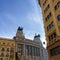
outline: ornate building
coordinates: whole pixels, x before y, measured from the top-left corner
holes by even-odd
[[[39,4],[42,9],[43,19],[45,31],[47,43],[47,47],[49,55],[49,60],[60,60],[60,0],[38,0],[39,2]]]
[[[0,38],[0,60],[48,60],[48,57],[47,50],[44,48],[40,39],[40,35],[39,34],[34,36],[34,39],[32,40],[25,38],[23,31],[23,28],[19,27],[17,30],[16,36],[12,39],[2,38]]]
[[[17,31],[16,36],[15,35],[14,39],[16,43],[16,56],[17,60],[46,60],[44,59],[48,60],[48,57],[47,50],[44,48],[40,39],[40,35],[39,34],[34,36],[34,39],[33,40],[27,39],[25,37],[23,32],[23,28],[19,27]],[[46,57],[43,56],[46,55]],[[45,53],[45,54],[44,55],[44,53]]]

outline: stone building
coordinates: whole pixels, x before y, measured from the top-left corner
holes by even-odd
[[[25,36],[23,32],[23,28],[19,27],[17,30],[16,36],[12,39],[2,38],[0,38],[0,60],[48,60],[48,57],[47,50],[44,48],[40,39],[40,35],[39,34],[34,36],[34,39],[32,40],[25,38]]]
[[[14,39],[16,43],[16,56],[18,57],[16,57],[18,60],[48,60],[48,55],[46,51],[47,51],[43,46],[41,40],[40,39],[40,35],[39,34],[34,36],[34,39],[32,40],[25,38],[23,31],[23,28],[19,27],[17,31],[16,36],[15,35]],[[44,56],[45,54],[46,56],[47,57]],[[44,58],[45,59],[43,59],[43,58]]]

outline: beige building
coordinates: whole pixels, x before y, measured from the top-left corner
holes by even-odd
[[[4,38],[0,38],[0,60],[15,60],[15,41],[11,39]]]
[[[45,31],[47,43],[47,47],[49,55],[49,60],[60,60],[60,0],[39,0],[39,4],[42,9],[43,19]]]

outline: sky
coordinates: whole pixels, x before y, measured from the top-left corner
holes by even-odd
[[[43,21],[42,12],[41,8],[38,3],[38,0],[0,0],[0,37],[11,38],[13,38],[16,34],[17,29],[19,26],[23,27],[23,32],[24,30],[25,37],[33,40],[35,33],[38,34],[42,35],[41,36],[41,40],[42,42],[45,41],[45,37],[44,28]]]

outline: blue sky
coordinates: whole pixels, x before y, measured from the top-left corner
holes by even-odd
[[[41,35],[41,40],[44,41],[45,40],[45,36],[43,27],[43,23],[42,19],[43,21],[41,9],[39,5],[38,4],[38,0],[0,0],[0,37],[4,37],[13,38],[13,36],[15,36],[18,26],[22,26],[24,30],[23,30],[26,37],[27,38],[33,39],[33,38],[35,34],[36,33]]]

